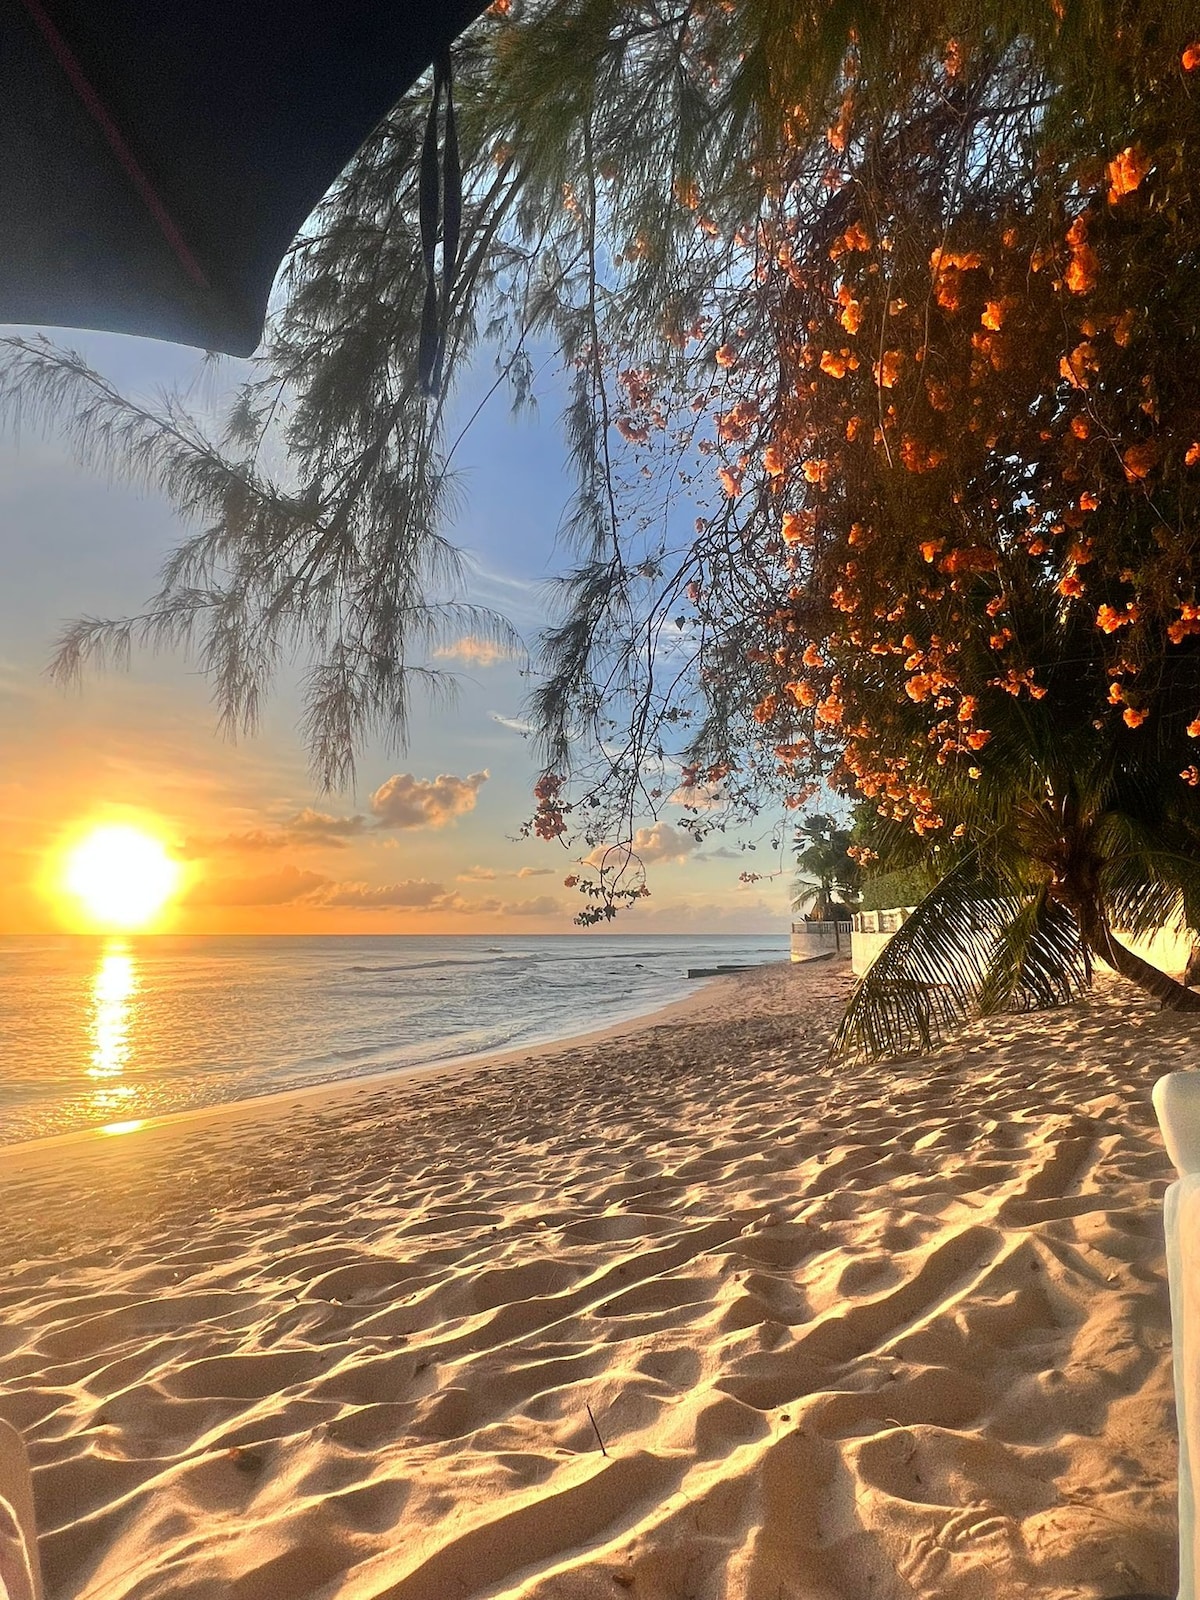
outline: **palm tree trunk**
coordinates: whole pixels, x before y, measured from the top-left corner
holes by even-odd
[[[1181,1011],[1200,1011],[1200,994],[1187,987],[1135,953],[1116,939],[1105,917],[1096,905],[1075,908],[1075,913],[1084,941],[1096,956],[1130,981],[1159,1000],[1162,1008]]]
[[[1185,986],[1191,988],[1200,983],[1200,942],[1193,941],[1186,968],[1181,980]]]

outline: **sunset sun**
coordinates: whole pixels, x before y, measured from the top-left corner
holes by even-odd
[[[63,888],[93,923],[132,931],[148,927],[162,911],[179,889],[181,870],[158,839],[143,829],[128,824],[110,824],[91,829],[66,855],[62,879]]]

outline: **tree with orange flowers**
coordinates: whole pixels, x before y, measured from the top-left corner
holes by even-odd
[[[1117,149],[1098,132],[1091,148],[1050,143],[1045,118],[1052,88],[1039,56],[1015,45],[1006,55],[962,42],[927,69],[906,118],[893,125],[857,108],[854,81],[821,183],[830,192],[814,227],[813,168],[798,160],[795,182],[764,227],[757,348],[747,339],[746,384],[761,391],[766,371],[779,373],[759,439],[737,442],[738,512],[759,519],[762,556],[777,551],[776,603],[751,651],[761,681],[753,715],[780,746],[837,743],[830,781],[926,838],[944,859],[945,877],[858,992],[842,1040],[874,1050],[929,1036],[938,1016],[1069,998],[1099,956],[1173,1006],[1200,1010],[1200,998],[1135,956],[1117,934],[1147,932],[1173,916],[1199,926],[1200,587],[1200,278],[1192,263],[1200,233],[1200,101],[1173,47],[1146,48],[1144,98],[1130,104]]]
[[[692,765],[734,764],[737,784],[803,804],[822,780],[917,833],[944,867],[943,883],[861,990],[843,1040],[875,1050],[930,1036],[943,1015],[1066,999],[1087,982],[1098,955],[1175,1007],[1200,1008],[1200,998],[1141,960],[1120,940],[1175,918],[1199,926],[1200,568],[1195,531],[1200,505],[1200,99],[1178,39],[1147,22],[1127,35],[1126,75],[1093,123],[1070,118],[1052,55],[1030,38],[964,34],[912,66],[903,102],[881,97],[853,43],[846,53],[837,119],[783,149],[754,237],[753,283],[727,312],[715,358],[722,377],[708,448],[723,502],[675,565],[695,598],[679,628],[694,640],[699,711],[678,695],[672,706],[696,717]],[[668,404],[645,380],[641,414]]]

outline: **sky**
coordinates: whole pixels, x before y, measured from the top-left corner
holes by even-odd
[[[296,674],[282,674],[256,735],[233,743],[219,733],[206,682],[194,664],[178,654],[135,655],[129,670],[89,675],[80,689],[65,691],[48,681],[45,669],[63,625],[80,616],[122,616],[136,611],[155,589],[160,563],[188,530],[163,498],[106,480],[75,464],[63,440],[0,433],[0,742],[0,935],[84,931],[91,925],[61,888],[62,862],[71,845],[96,825],[124,822],[152,833],[182,866],[181,891],[156,927],[178,933],[569,933],[582,900],[562,883],[574,868],[574,852],[518,835],[531,809],[537,762],[521,723],[529,682],[520,667],[466,637],[437,665],[457,673],[456,704],[416,714],[403,752],[376,742],[364,750],[352,793],[320,793],[311,779],[299,727]],[[546,578],[564,563],[555,537],[568,492],[552,379],[547,379],[536,416],[514,419],[501,396],[482,413],[461,449],[462,505],[450,535],[471,557],[470,597],[503,611],[531,645],[546,617]],[[658,823],[647,817],[643,845],[651,897],[620,917],[615,928],[684,933],[783,931],[788,919],[788,878],[742,884],[738,874],[760,858],[693,844],[668,809]],[[216,418],[245,365],[150,340],[44,329],[55,342],[76,349],[126,393],[149,399],[165,387],[180,387],[198,413]],[[457,404],[466,415],[491,374],[465,384]]]

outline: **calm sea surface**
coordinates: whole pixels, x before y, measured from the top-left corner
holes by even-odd
[[[546,1040],[589,1030],[657,1007],[688,992],[687,967],[787,959],[787,936],[697,936],[220,938],[0,938],[0,1144],[19,1141]]]

